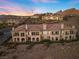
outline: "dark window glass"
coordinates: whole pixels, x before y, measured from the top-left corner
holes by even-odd
[[[39,35],[39,32],[36,32],[36,35]]]
[[[33,41],[35,41],[35,38],[32,38]]]
[[[35,32],[30,33],[33,35],[35,35]]]
[[[65,32],[65,35],[69,35],[69,33],[67,32]]]
[[[52,36],[54,33],[55,32],[52,32]]]
[[[37,41],[39,41],[39,38],[36,38]]]
[[[25,40],[24,38],[21,39],[23,43]]]
[[[17,38],[17,41],[19,41],[19,38]]]
[[[59,31],[56,31],[55,34],[58,35],[59,33]]]
[[[21,33],[21,36],[24,36],[24,33]]]
[[[33,32],[30,34],[35,35],[39,35],[39,32]]]
[[[52,39],[53,40],[54,40],[53,36]]]
[[[14,36],[19,36],[19,33],[15,33]]]
[[[69,39],[67,38],[69,37],[65,37],[65,40]]]
[[[15,43],[16,42],[16,38],[14,38]]]
[[[74,34],[74,31],[70,31],[70,34]]]
[[[72,36],[68,36],[70,37],[71,40],[72,38]]]
[[[31,41],[31,37],[28,37],[28,41]]]
[[[56,42],[58,39],[58,37],[56,37]]]

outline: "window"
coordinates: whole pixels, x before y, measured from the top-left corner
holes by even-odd
[[[72,39],[72,36],[69,36],[70,39]]]
[[[35,35],[35,32],[30,33],[33,35]]]
[[[33,41],[35,41],[35,38],[32,38]]]
[[[52,36],[54,33],[55,32],[52,32]]]
[[[54,40],[53,36],[52,39],[53,40]]]
[[[36,32],[36,35],[39,35],[39,32]]]
[[[74,31],[70,31],[70,34],[74,34]]]
[[[65,35],[69,35],[69,34],[66,30]]]
[[[31,41],[31,37],[28,37],[28,41]]]
[[[16,42],[16,38],[14,38],[15,43]]]
[[[19,38],[17,38],[17,41],[19,41]]]
[[[33,32],[30,34],[35,35],[39,35],[39,32]]]
[[[65,40],[69,39],[67,38],[69,37],[65,37]]]
[[[19,33],[15,33],[14,36],[19,36]]]
[[[25,40],[24,38],[21,39],[23,43]]]
[[[21,36],[24,36],[24,33],[21,33]]]
[[[36,38],[36,41],[39,41],[39,38]]]
[[[56,31],[55,34],[58,35],[59,33],[59,31]]]
[[[56,37],[56,42],[58,39],[58,37]]]

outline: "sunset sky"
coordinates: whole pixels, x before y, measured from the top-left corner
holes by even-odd
[[[53,13],[60,10],[63,10],[71,8],[75,8],[79,9],[79,0],[0,0],[0,14],[5,14],[9,15],[7,14],[12,15],[20,15],[24,16],[31,15],[35,13],[39,13],[52,12]]]

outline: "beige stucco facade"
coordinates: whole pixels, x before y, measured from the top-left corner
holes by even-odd
[[[65,30],[64,26],[61,25],[61,28],[56,30],[51,29],[53,30],[48,30],[47,31],[46,26],[47,25],[43,24],[44,25],[42,30],[30,30],[30,31],[28,30],[24,30],[16,31],[16,29],[13,29],[12,32],[12,41],[15,42],[25,42],[29,41],[36,42],[40,42],[40,41],[48,39],[49,40],[54,41],[65,40],[69,40],[76,39],[76,35],[77,31],[75,28],[71,27],[72,28],[66,28]],[[27,27],[28,29],[28,26]]]

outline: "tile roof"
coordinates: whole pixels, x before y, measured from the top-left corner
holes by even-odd
[[[41,24],[31,24],[27,25],[27,30],[30,31],[39,31],[43,30],[43,25]]]
[[[27,24],[23,25],[22,25],[14,29],[16,30],[13,31],[27,31],[25,30],[30,31],[36,31],[49,30],[58,30],[62,29],[61,26],[61,24],[59,23],[54,23],[56,24],[29,24],[25,25]],[[67,26],[65,24],[63,29],[72,29],[72,26]],[[46,28],[44,28],[44,25],[45,25]],[[27,27],[26,28],[26,26],[27,26]]]
[[[61,29],[61,24],[47,24],[47,30],[57,30]]]
[[[22,26],[18,26],[18,27],[13,30],[15,31],[25,31],[25,25],[20,25]]]

